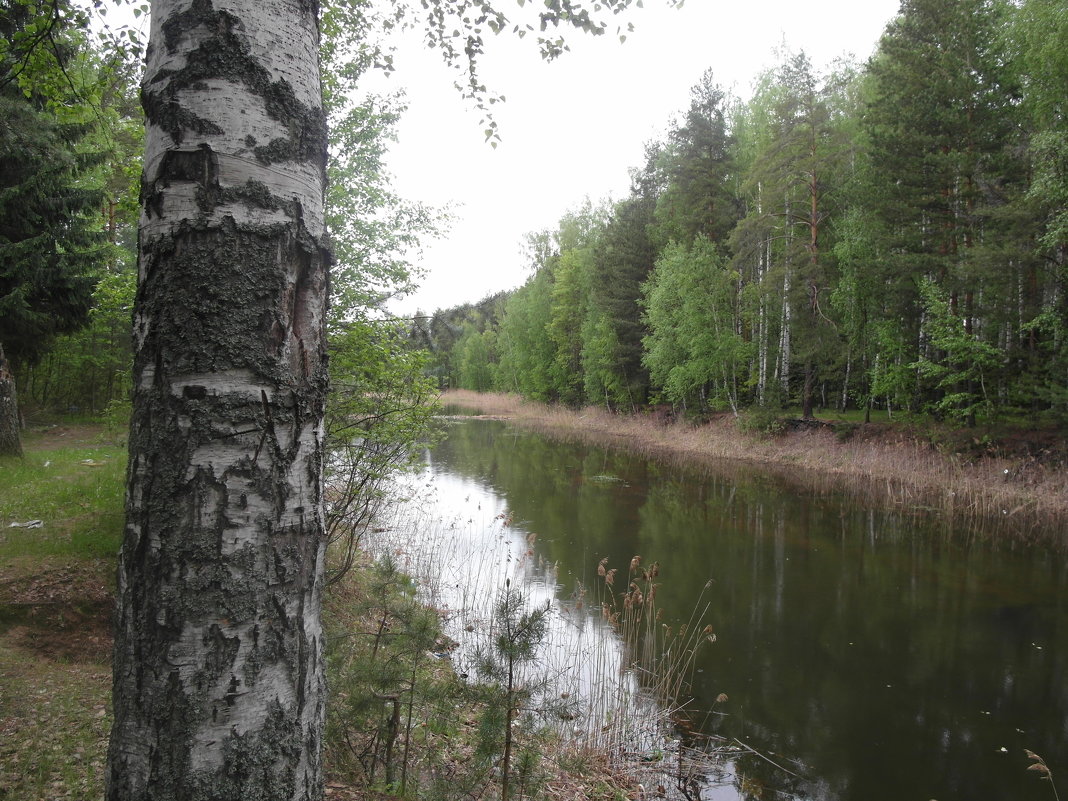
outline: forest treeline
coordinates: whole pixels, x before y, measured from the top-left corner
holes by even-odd
[[[749,100],[731,96],[708,71],[691,91],[691,102],[631,174],[631,193],[619,202],[590,203],[563,216],[556,228],[529,235],[531,277],[518,289],[415,320],[410,338],[432,352],[432,367],[442,385],[513,392],[542,401],[630,410],[661,402],[695,415],[750,407],[855,408],[920,411],[962,423],[1006,415],[1065,416],[1068,400],[1068,12],[1062,0],[905,0],[865,65],[843,61],[821,74],[803,53],[787,53],[759,79]]]

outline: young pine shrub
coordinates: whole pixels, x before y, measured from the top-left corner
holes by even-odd
[[[442,638],[436,615],[416,599],[410,579],[399,571],[387,556],[365,571],[358,580],[363,585],[352,603],[351,629],[331,633],[329,660],[331,687],[331,707],[327,722],[327,747],[337,771],[364,784],[403,793],[411,772],[413,721],[425,721],[444,696],[455,692],[449,678],[435,675],[428,663],[433,661],[427,655],[437,648]]]
[[[524,595],[512,587],[509,578],[493,610],[490,643],[476,651],[474,662],[480,684],[472,689],[482,697],[477,752],[484,764],[499,766],[501,801],[513,798],[535,797],[544,780],[535,743],[543,733],[536,716],[551,714],[547,680],[529,678],[527,669],[538,657],[538,649],[546,634],[549,606],[527,610]]]

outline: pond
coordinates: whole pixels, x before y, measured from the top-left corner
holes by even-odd
[[[1051,799],[1051,786],[1028,767],[1027,748],[1045,757],[1055,780],[1068,774],[1068,566],[1062,552],[953,533],[928,516],[867,508],[854,496],[815,493],[734,465],[696,471],[671,468],[617,451],[551,440],[492,420],[450,423],[448,437],[428,453],[406,520],[380,536],[379,547],[392,549],[405,567],[423,575],[432,602],[454,611],[452,625],[459,638],[484,623],[486,604],[506,578],[517,583],[534,603],[553,603],[557,649],[588,673],[617,674],[622,649],[603,649],[615,637],[593,597],[605,588],[597,567],[604,559],[623,576],[635,554],[659,566],[656,605],[675,628],[701,613],[715,635],[698,650],[692,676],[690,718],[699,731],[757,752],[732,758],[704,788],[702,798],[782,798],[881,801],[994,798]]]

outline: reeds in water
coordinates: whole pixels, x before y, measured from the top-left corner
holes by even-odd
[[[655,600],[664,577],[660,564],[636,557],[622,570],[601,562],[594,592],[579,584],[568,596],[560,585],[554,566],[538,558],[534,534],[513,526],[509,513],[489,494],[478,494],[477,486],[453,487],[440,491],[425,474],[413,482],[423,496],[394,509],[393,517],[364,542],[371,553],[386,554],[418,584],[421,598],[441,614],[446,632],[458,645],[449,657],[459,675],[476,676],[478,654],[484,654],[496,638],[494,609],[505,586],[519,589],[527,609],[545,609],[545,631],[535,659],[520,666],[517,680],[529,688],[538,687],[536,711],[568,744],[570,751],[595,753],[612,769],[676,774],[682,762],[690,773],[694,755],[684,744],[689,682],[697,652],[716,638],[706,619],[709,609],[703,594],[683,624],[668,625]],[[441,496],[465,497],[467,501],[442,512]]]

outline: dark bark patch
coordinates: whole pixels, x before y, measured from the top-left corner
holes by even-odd
[[[179,146],[183,143],[186,130],[200,135],[223,135],[223,129],[215,123],[181,106],[173,93],[157,93],[141,90],[141,101],[147,119],[170,135],[173,142]]]
[[[169,150],[163,154],[157,178],[166,181],[188,181],[197,183],[205,187],[217,185],[218,159],[208,144],[202,144],[193,150]]]
[[[180,12],[171,15],[161,26],[165,46],[170,54],[178,49],[182,35],[202,25],[213,31],[228,30],[239,25],[239,20],[227,11],[215,11],[211,0],[194,0],[190,7]]]
[[[191,150],[171,150],[164,153],[156,174],[151,182],[143,174],[141,192],[143,205],[148,216],[164,217],[165,189],[175,182],[192,182],[198,184],[201,194],[210,188],[218,186],[218,163],[217,156],[207,144],[201,144],[198,148]]]
[[[234,729],[225,742],[223,763],[226,769],[195,777],[189,799],[240,798],[244,801],[274,801],[291,798],[314,798],[316,788],[304,788],[303,792],[297,792],[298,782],[304,779],[294,769],[305,746],[299,734],[303,727],[278,701],[270,703],[266,721],[260,729],[243,734]]]
[[[224,222],[221,230],[197,229],[194,224],[186,224],[176,237],[155,243],[146,260],[146,278],[139,290],[145,315],[151,315],[153,321],[148,338],[156,340],[149,349],[161,354],[165,374],[174,375],[219,372],[229,369],[250,369],[254,375],[270,377],[275,381],[285,381],[276,360],[262,349],[263,331],[274,320],[276,299],[282,295],[286,282],[285,268],[279,262],[279,238],[285,238],[285,225],[259,231],[242,230],[231,220]]]
[[[166,48],[173,53],[179,47],[182,36],[202,27],[207,33],[197,47],[188,53],[185,66],[177,71],[161,70],[151,77],[150,84],[168,82],[160,94],[147,89],[143,94],[143,104],[148,118],[168,132],[177,145],[181,142],[181,124],[204,125],[199,118],[182,117],[168,107],[177,104],[177,93],[208,79],[223,79],[240,83],[263,100],[266,113],[286,126],[289,135],[254,151],[262,163],[315,160],[324,164],[327,141],[326,117],[321,109],[308,107],[297,99],[292,87],[285,79],[272,80],[269,72],[250,53],[247,43],[240,34],[240,20],[228,12],[215,10],[210,0],[195,0],[190,7],[166,20],[162,27]]]
[[[202,638],[202,643],[205,649],[205,658],[203,669],[206,675],[213,681],[232,669],[241,644],[240,638],[236,636],[227,637],[218,624],[212,624]]]
[[[314,552],[317,545],[314,536],[310,536],[303,525],[294,525],[272,535],[271,540],[271,548],[274,579],[280,585],[299,588],[302,592],[311,579],[310,569],[314,567]]]
[[[209,215],[220,205],[241,203],[248,207],[272,211],[283,209],[291,219],[300,219],[302,212],[299,202],[292,200],[283,200],[273,195],[268,186],[261,181],[250,179],[242,186],[221,188],[218,177],[219,169],[217,155],[208,144],[202,143],[198,148],[191,150],[171,150],[166,152],[162,158],[156,174],[151,181],[143,177],[142,198],[148,216],[163,217],[165,192],[174,182],[189,182],[197,184],[196,199],[198,208],[205,216]]]

